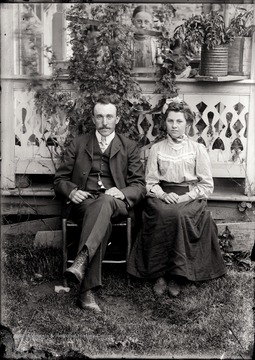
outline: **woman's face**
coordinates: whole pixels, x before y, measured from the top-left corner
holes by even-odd
[[[142,12],[137,13],[135,17],[133,19],[134,26],[138,29],[142,29],[147,30],[151,29],[153,25],[153,20],[151,14],[148,13],[144,11],[140,11]]]
[[[185,132],[187,126],[187,122],[182,112],[178,112],[170,111],[167,116],[166,120],[166,124],[167,132],[173,139],[175,139],[183,135]]]

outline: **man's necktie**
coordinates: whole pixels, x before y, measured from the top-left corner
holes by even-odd
[[[101,137],[101,142],[99,144],[101,151],[104,152],[106,150],[107,146],[106,137],[102,136]]]

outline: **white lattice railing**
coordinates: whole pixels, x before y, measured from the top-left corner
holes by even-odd
[[[249,94],[239,95],[219,92],[218,94],[208,92],[207,87],[204,88],[204,93],[200,94],[192,91],[192,86],[189,92],[180,94],[196,114],[196,120],[189,132],[189,136],[196,141],[204,143],[208,150],[211,159],[213,172],[214,177],[245,177],[249,108]],[[48,140],[48,144],[54,148],[53,144],[49,139],[53,137],[62,143],[66,135],[66,125],[64,114],[60,114],[49,119],[43,119],[35,110],[33,100],[33,94],[20,89],[14,89],[15,153],[16,173],[36,173],[38,174],[53,173],[54,169],[50,156],[49,150],[46,145],[45,140]],[[137,117],[137,125],[139,133],[145,137],[148,144],[154,140],[158,133],[158,114],[142,114]],[[153,105],[156,104],[161,95],[154,95],[152,89],[145,94]],[[194,91],[197,83],[193,83]]]

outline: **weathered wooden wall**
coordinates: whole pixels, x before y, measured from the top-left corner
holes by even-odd
[[[2,197],[2,216],[8,220],[9,215],[28,215],[27,221],[18,223],[2,225],[1,231],[3,236],[6,234],[17,234],[17,236],[24,233],[35,235],[35,245],[39,244],[45,246],[61,247],[62,240],[61,225],[61,202],[54,197],[53,193],[49,194],[41,193],[41,196],[28,196],[24,197],[20,196],[6,196]],[[255,205],[243,212],[239,210],[240,201],[208,200],[208,207],[212,215],[218,226],[219,234],[222,234],[227,225],[234,237],[233,245],[235,250],[251,250],[255,237]],[[38,220],[29,220],[29,215],[38,217]]]
[[[32,196],[12,196],[14,197],[6,196],[2,196],[2,216],[13,215],[26,215],[51,216],[60,216],[61,212],[61,202],[55,198],[53,194],[50,195]],[[233,222],[254,221],[255,219],[254,204],[251,209],[248,209],[244,212],[240,212],[238,208],[238,204],[240,204],[240,201],[212,200],[208,200],[208,206],[211,212],[214,219],[218,222]]]

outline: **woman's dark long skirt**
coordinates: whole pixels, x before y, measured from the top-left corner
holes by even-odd
[[[208,210],[206,200],[194,200],[177,204],[167,204],[161,200],[156,198],[147,198],[145,208],[143,214],[143,222],[141,234],[137,238],[132,249],[127,270],[129,274],[138,277],[151,279],[169,275],[178,275],[192,281],[201,281],[215,278],[224,275],[226,271],[224,263],[219,246],[217,227]]]

